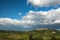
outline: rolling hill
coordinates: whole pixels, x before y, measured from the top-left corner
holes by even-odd
[[[8,31],[0,30],[0,40],[56,40],[54,39],[59,40],[60,40],[60,31],[54,29],[46,28],[38,28],[40,29],[36,29],[32,31]]]

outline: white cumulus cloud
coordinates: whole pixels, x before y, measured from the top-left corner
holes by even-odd
[[[40,7],[47,6],[45,7],[49,6],[53,6],[54,5],[55,6],[60,4],[60,0],[27,0],[27,4],[29,4],[29,3],[33,5],[34,6],[38,6]]]
[[[37,25],[45,24],[49,24],[60,23],[60,8],[56,9],[54,9],[47,11],[30,11],[26,14],[28,15],[23,16],[21,20],[14,19],[8,18],[0,18],[0,25],[2,25],[7,26],[8,24],[8,26],[11,25],[23,27],[29,27]]]

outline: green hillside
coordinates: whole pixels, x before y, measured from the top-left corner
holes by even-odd
[[[60,31],[58,31],[54,29],[42,28],[43,29],[38,29],[31,31],[6,31],[0,30],[0,40],[60,40]]]

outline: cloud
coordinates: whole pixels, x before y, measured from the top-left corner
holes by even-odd
[[[16,24],[20,23],[20,21],[16,19],[6,18],[0,18],[0,25],[9,25],[7,24],[18,25]]]
[[[53,23],[60,23],[60,20],[57,20]]]
[[[29,11],[28,14],[24,17],[23,18],[23,19],[28,20],[34,21],[35,26],[36,25],[41,24],[51,24],[58,20],[60,20],[60,11],[59,13],[60,9],[59,7],[58,9],[54,9],[47,11]]]
[[[19,13],[20,17],[22,14],[23,13]]]
[[[15,26],[24,27],[25,28],[32,27],[43,24],[51,24],[60,23],[60,8],[56,9],[54,9],[47,11],[30,11],[26,14],[28,15],[23,16],[21,20],[14,19],[8,18],[0,18],[0,27],[1,25],[6,26],[11,26],[11,25]],[[59,20],[59,21],[58,22],[58,20]]]
[[[48,7],[49,6],[54,6],[52,5],[56,6],[60,4],[60,0],[27,0],[27,4],[29,4],[29,3],[33,5],[34,6],[43,7],[44,6]]]
[[[24,18],[24,20],[20,20],[8,18],[0,18],[0,26],[3,25],[3,26],[7,26],[11,25],[18,26],[27,27],[28,25],[32,25],[33,21],[29,20],[25,20]]]

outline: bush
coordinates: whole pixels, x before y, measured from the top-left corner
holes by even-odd
[[[32,35],[34,36],[30,35],[29,40],[43,40],[42,36],[41,38],[40,35]]]

